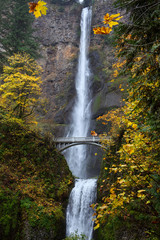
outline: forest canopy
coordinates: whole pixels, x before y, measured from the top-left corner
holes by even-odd
[[[97,119],[105,125],[111,126],[109,133],[102,133],[101,138],[103,144],[109,146],[109,150],[105,154],[103,160],[103,168],[99,182],[99,203],[94,205],[96,213],[96,224],[95,229],[100,228],[98,232],[100,239],[120,239],[116,236],[120,228],[128,229],[128,234],[134,228],[136,233],[134,234],[139,240],[143,236],[147,239],[159,239],[160,237],[160,171],[160,142],[159,138],[160,134],[160,74],[160,17],[160,6],[159,1],[155,0],[143,1],[138,0],[134,1],[124,0],[126,1],[119,0],[115,1],[116,7],[126,12],[129,17],[128,21],[119,24],[114,30],[115,45],[117,61],[113,66],[114,72],[112,82],[116,82],[119,76],[125,76],[126,81],[122,82],[119,87],[122,92],[125,91],[127,96],[123,101],[124,107],[110,111]],[[111,140],[104,140],[107,135],[111,136]],[[141,231],[138,230],[141,225]],[[94,32],[101,34],[100,32]]]

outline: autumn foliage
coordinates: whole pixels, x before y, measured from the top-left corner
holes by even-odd
[[[33,48],[36,49],[30,38],[29,23],[24,21],[27,17],[32,18],[29,14],[22,19],[23,11],[23,7],[28,7],[25,1],[17,0],[16,3],[10,3],[14,5],[14,12],[9,8],[12,17],[15,12],[13,24],[9,24],[10,28],[8,32],[4,29],[3,33],[9,33],[9,37],[5,39],[8,44],[3,46],[7,57],[0,74],[0,204],[0,239],[4,240],[9,239],[23,239],[27,237],[25,234],[29,232],[30,238],[35,238],[36,233],[39,237],[39,230],[45,239],[49,239],[51,235],[56,239],[62,239],[65,235],[64,211],[72,184],[72,176],[64,158],[56,149],[51,136],[39,133],[34,123],[37,116],[37,109],[42,107],[41,82],[42,69],[28,53],[29,52],[34,53]],[[46,3],[39,1],[32,9],[36,17],[46,14]],[[16,42],[20,42],[22,47],[17,46]],[[3,20],[7,19],[6,15],[2,16]],[[25,43],[26,37],[28,41],[29,45]],[[14,37],[17,41],[13,41]],[[4,39],[4,34],[1,38]],[[11,42],[9,41],[11,36]]]
[[[47,3],[43,1],[39,1],[37,2],[30,2],[29,5],[29,13],[33,13],[34,14],[36,18],[43,16],[41,15],[46,15],[47,7],[45,6],[46,4]]]
[[[7,116],[4,111],[0,108],[0,159],[0,203],[0,234],[2,240],[9,239],[20,239],[24,237],[24,223],[27,222],[29,228],[40,229],[42,231],[46,231],[46,235],[52,230],[57,239],[62,239],[61,234],[65,235],[60,227],[63,221],[64,204],[68,196],[72,181],[72,177],[70,173],[66,162],[63,156],[58,153],[50,136],[42,137],[39,133],[32,130],[19,119]]]
[[[52,230],[56,239],[62,239],[62,235],[64,236],[65,232],[59,233],[61,224],[63,222],[64,214],[63,215],[65,202],[68,197],[71,184],[72,184],[72,177],[64,158],[56,149],[51,136],[39,133],[32,123],[35,121],[35,108],[41,104],[40,98],[41,97],[41,78],[42,68],[26,53],[21,54],[19,53],[8,58],[8,64],[3,67],[3,72],[0,78],[0,168],[0,235],[2,240],[11,239],[23,239],[25,232],[25,222],[27,222],[29,228],[43,229],[47,237]]]
[[[111,15],[110,16],[108,12],[104,17],[104,19],[103,23],[109,26],[105,27],[107,26],[97,27],[93,28],[94,34],[108,34],[112,31],[112,27],[119,24],[117,21],[118,21],[124,16],[120,16],[120,13]]]
[[[16,54],[8,59],[9,64],[3,67],[3,73],[0,78],[1,81],[0,90],[1,95],[0,96],[1,101],[0,106],[6,109],[9,115],[25,120],[32,116],[32,120],[36,105],[39,103],[39,97],[41,93],[41,82],[40,73],[42,73],[42,69],[37,64],[29,55],[24,53],[25,54]]]
[[[154,239],[158,240],[160,237],[160,205],[159,201],[160,197],[160,142],[159,138],[160,128],[160,94],[159,90],[160,80],[159,69],[160,71],[159,58],[160,47],[159,42],[159,33],[154,30],[158,23],[158,16],[159,8],[155,1],[150,1],[148,8],[142,2],[139,7],[139,11],[142,11],[140,16],[131,3],[127,1],[116,1],[119,7],[120,3],[125,8],[130,11],[130,15],[133,22],[122,24],[116,30],[116,52],[117,62],[113,64],[113,78],[111,82],[116,82],[119,76],[125,76],[126,81],[119,86],[120,90],[125,93],[126,99],[123,99],[124,106],[120,109],[112,110],[96,119],[110,128],[110,132],[101,134],[101,142],[108,147],[103,159],[103,168],[99,182],[99,203],[93,206],[96,212],[95,226],[95,230],[100,227],[108,231],[104,239],[118,239],[115,232],[119,231],[118,227],[124,228],[134,227],[138,232],[141,227],[141,233],[147,239]],[[109,23],[110,19],[107,13],[104,23]],[[115,231],[110,237],[111,227]],[[144,17],[142,9],[147,11]],[[140,235],[136,235],[136,239],[140,239]],[[101,30],[96,29],[97,33],[101,33]],[[152,10],[152,19],[149,17]],[[137,23],[141,24],[139,29]],[[107,139],[106,136],[112,137]]]

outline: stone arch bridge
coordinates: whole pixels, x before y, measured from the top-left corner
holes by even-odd
[[[103,146],[101,143],[101,141],[99,137],[57,137],[59,138],[55,138],[54,141],[56,145],[56,146],[59,150],[61,152],[73,146],[79,145],[86,144],[92,145],[100,147],[104,149],[107,149],[107,147]],[[110,138],[105,138],[108,139]]]

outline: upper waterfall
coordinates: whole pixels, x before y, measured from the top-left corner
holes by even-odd
[[[78,64],[78,68],[76,77],[75,81],[76,95],[75,104],[72,111],[70,128],[68,133],[68,137],[86,137],[88,134],[90,124],[91,116],[91,103],[90,80],[90,73],[88,56],[89,40],[91,24],[92,10],[91,8],[85,8],[82,10],[81,21],[81,29],[80,46],[80,50]],[[87,145],[83,145],[72,148],[67,152],[66,156],[70,169],[75,177],[86,178],[86,172],[87,150]]]

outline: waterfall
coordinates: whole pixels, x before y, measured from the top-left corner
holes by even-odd
[[[91,8],[83,8],[81,16],[81,29],[80,46],[80,50],[77,73],[75,81],[76,92],[77,94],[75,104],[72,113],[71,119],[70,129],[67,136],[74,137],[86,137],[89,129],[91,116],[91,95],[89,90],[90,84],[90,77],[89,62],[87,57],[89,44],[90,29],[91,23],[92,12]],[[87,146],[82,144],[81,146],[73,147],[67,152],[67,158],[70,169],[75,177],[86,178],[86,172],[87,150],[86,152]]]
[[[92,222],[93,216],[93,211],[91,207],[90,206],[96,198],[96,191],[95,191],[97,183],[96,184],[96,179],[77,179],[75,183],[75,187],[73,189],[71,193],[67,210],[67,214],[66,218],[67,224],[67,236],[68,236],[72,233],[83,234],[89,239],[93,238],[92,237],[93,221]]]
[[[75,146],[67,150],[65,155],[70,169],[74,176],[78,177],[75,182],[75,186],[72,191],[70,195],[69,202],[67,209],[66,218],[66,235],[68,236],[72,234],[72,233],[83,234],[88,238],[85,238],[89,240],[92,238],[93,226],[93,211],[90,205],[95,202],[96,198],[96,179],[87,179],[87,145],[82,145],[80,146]],[[73,109],[71,117],[71,122],[70,126],[67,137],[85,137],[89,134],[89,130],[91,118],[91,106],[90,77],[90,73],[88,55],[89,42],[91,23],[92,9],[88,7],[83,8],[81,16],[81,26],[80,49],[77,73],[75,81],[76,95],[75,103]],[[80,3],[83,2],[79,0]]]

